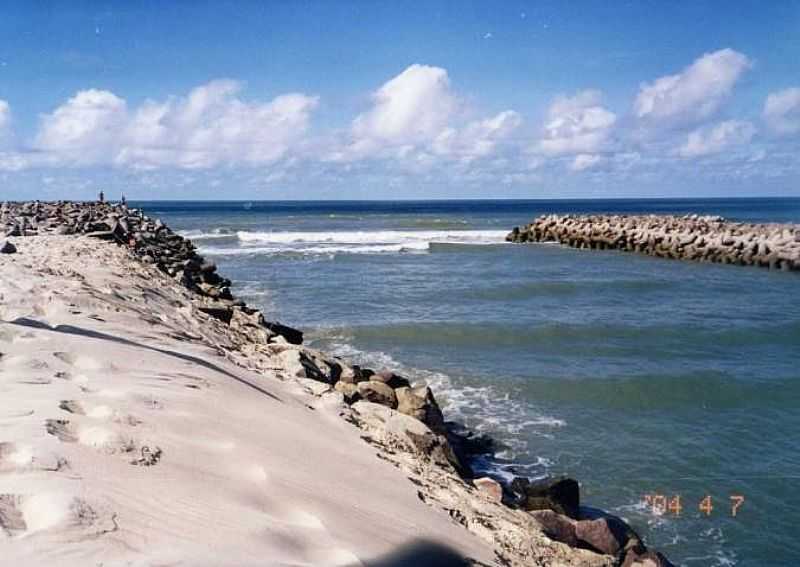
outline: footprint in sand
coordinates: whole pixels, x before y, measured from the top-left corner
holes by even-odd
[[[78,437],[74,427],[68,420],[58,419],[46,419],[45,426],[47,433],[56,437],[62,442],[71,443],[77,442]]]
[[[139,443],[134,438],[125,437],[106,427],[100,426],[77,426],[68,420],[62,419],[48,419],[45,423],[47,432],[65,443],[79,443],[110,454],[121,454],[127,456],[130,464],[138,466],[153,466],[161,460],[163,452],[159,446],[149,443]],[[64,405],[73,409],[83,411],[82,406],[75,406],[73,402]]]
[[[118,530],[116,516],[107,505],[91,504],[86,500],[67,493],[59,492],[45,492],[30,495],[8,494],[0,494],[0,529],[7,536],[20,536],[57,527],[83,532],[84,537],[93,537]]]
[[[70,413],[78,415],[85,415],[90,418],[98,420],[109,420],[113,419],[114,422],[133,427],[140,425],[142,421],[131,414],[119,415],[110,407],[106,405],[97,405],[87,408],[82,404],[75,400],[62,400],[59,405],[59,408]]]
[[[113,451],[119,448],[131,444],[123,441],[111,430],[101,426],[78,427],[73,423],[68,420],[62,419],[47,419],[45,423],[46,432],[58,438],[61,441],[67,443],[78,443],[96,448],[105,448]]]
[[[18,355],[6,356],[8,355],[2,357],[3,364],[8,367],[15,368],[24,368],[34,370],[46,370],[49,366],[46,361],[25,355]]]
[[[138,466],[152,466],[156,464],[160,461],[163,452],[159,447],[155,446],[151,448],[148,446],[141,446],[139,452],[139,456],[134,458],[130,462],[130,464]]]
[[[85,415],[85,412],[80,402],[73,400],[62,400],[59,404],[59,408],[72,414]]]
[[[25,531],[27,527],[20,507],[22,502],[22,496],[11,494],[0,494],[0,529],[8,536],[13,536]]]
[[[113,365],[105,365],[99,360],[88,356],[76,355],[66,352],[53,352],[52,356],[68,365],[81,370],[90,370],[113,369]]]
[[[27,446],[20,446],[12,442],[0,442],[0,472],[4,472],[24,467],[30,465],[33,460],[33,453],[31,448]]]

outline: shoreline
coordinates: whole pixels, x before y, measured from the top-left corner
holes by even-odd
[[[468,462],[471,456],[489,453],[493,441],[458,430],[458,424],[447,423],[429,387],[412,384],[389,369],[367,370],[302,345],[302,332],[279,323],[266,321],[262,313],[235,299],[230,288],[233,282],[217,274],[216,266],[197,255],[190,241],[174,233],[159,220],[146,217],[141,211],[111,205],[60,203],[4,204],[0,211],[0,230],[13,237],[12,245],[19,248],[8,257],[25,258],[28,237],[63,239],[76,236],[84,250],[91,249],[95,239],[121,244],[112,248],[115,254],[137,260],[131,269],[142,270],[163,288],[180,287],[194,305],[203,325],[213,330],[213,336],[190,337],[189,341],[202,339],[230,362],[248,371],[298,385],[313,401],[310,405],[332,411],[361,431],[361,438],[379,451],[378,457],[403,471],[417,488],[417,498],[431,507],[445,512],[457,523],[489,545],[504,564],[583,565],[670,565],[664,557],[647,549],[636,534],[622,520],[580,506],[578,483],[571,479],[554,479],[538,483],[519,478],[504,486],[489,478],[474,478]],[[141,452],[141,460],[159,460],[154,449]]]

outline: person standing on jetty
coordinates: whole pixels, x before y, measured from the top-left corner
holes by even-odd
[[[99,203],[104,203],[105,195],[104,197],[104,193],[101,189],[98,196]]]

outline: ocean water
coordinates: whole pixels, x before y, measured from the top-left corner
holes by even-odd
[[[269,318],[305,329],[309,344],[373,367],[389,366],[433,385],[448,415],[496,437],[504,446],[491,474],[570,474],[581,481],[584,503],[622,515],[652,544],[681,566],[753,566],[796,565],[800,552],[796,532],[800,511],[800,274],[663,260],[611,251],[574,250],[550,244],[513,245],[502,242],[508,230],[546,212],[700,213],[756,222],[800,222],[800,199],[746,199],[738,200],[478,201],[418,202],[154,202],[138,204],[192,240],[234,283],[234,293],[263,309]]]

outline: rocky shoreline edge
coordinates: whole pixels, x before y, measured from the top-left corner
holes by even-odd
[[[718,216],[701,216],[694,214],[684,216],[660,215],[542,215],[525,227],[516,227],[507,235],[506,240],[515,243],[538,242],[554,242],[581,249],[617,250],[644,254],[656,257],[769,268],[773,270],[800,271],[800,225],[774,223],[764,224],[733,222]]]
[[[340,415],[359,429],[364,440],[378,449],[377,456],[396,465],[418,488],[418,498],[429,505],[444,510],[455,521],[491,545],[499,565],[578,565],[667,566],[672,564],[661,554],[646,547],[635,531],[620,518],[581,505],[579,483],[564,477],[535,480],[519,477],[504,485],[489,477],[476,475],[469,463],[477,456],[494,454],[494,443],[490,438],[474,435],[455,423],[446,421],[431,389],[424,385],[415,385],[388,369],[374,370],[360,367],[302,345],[303,333],[281,323],[267,321],[262,313],[232,296],[230,280],[218,275],[216,266],[197,254],[192,242],[174,233],[160,220],[150,218],[141,210],[109,202],[4,202],[0,208],[0,253],[16,254],[18,239],[43,235],[71,235],[119,244],[152,276],[153,286],[178,285],[188,290],[208,332],[205,337],[228,360],[251,371],[297,382],[321,406],[337,408]]]

